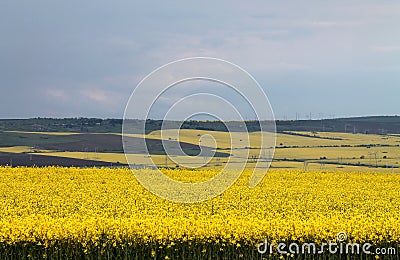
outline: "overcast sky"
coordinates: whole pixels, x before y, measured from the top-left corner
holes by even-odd
[[[45,1],[1,0],[0,7],[0,118],[51,117],[86,117],[121,118],[130,94],[138,83],[149,73],[158,67],[174,60],[195,56],[209,56],[227,60],[240,66],[254,76],[268,95],[276,117],[292,119],[298,113],[300,118],[305,118],[311,112],[314,118],[320,117],[400,114],[400,1],[253,1],[249,3],[242,1],[62,1],[49,0]]]

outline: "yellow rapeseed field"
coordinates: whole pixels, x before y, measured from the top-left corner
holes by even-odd
[[[397,249],[400,241],[400,174],[364,172],[341,172],[270,170],[264,179],[257,187],[250,189],[247,185],[251,172],[246,170],[237,182],[223,194],[207,202],[190,204],[173,203],[157,197],[142,187],[129,169],[89,168],[85,169],[52,167],[42,168],[20,168],[0,167],[0,258],[76,258],[177,259],[238,259],[260,259],[264,257],[283,257],[278,255],[262,255],[257,252],[257,244],[267,239],[272,242],[289,241],[322,243],[335,240],[337,232],[346,232],[349,242],[369,242],[376,246],[391,246]],[[192,171],[188,170],[165,170],[168,175],[179,181],[203,181],[215,175],[215,170]]]

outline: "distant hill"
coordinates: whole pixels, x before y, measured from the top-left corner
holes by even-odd
[[[277,121],[277,127],[278,131],[302,131],[335,132],[340,132],[380,134],[400,134],[400,116],[370,116],[368,117],[363,117],[341,118],[334,119],[312,120],[284,121]]]
[[[400,134],[400,116],[370,116],[368,117],[359,117],[313,120],[280,120],[276,121],[277,131],[314,131],[363,133],[380,134]],[[77,118],[65,118],[61,119],[47,118],[34,118],[30,119],[0,119],[0,131],[56,132],[98,133],[120,133],[122,128],[122,119]],[[185,121],[180,128],[187,129],[192,129],[222,131],[227,131],[227,127],[221,121]],[[250,132],[256,131],[260,131],[260,123],[268,126],[268,122],[247,121],[245,122],[229,122],[235,131],[243,131],[245,125]],[[146,120],[146,132],[149,132],[160,129],[163,122],[160,120]],[[138,124],[142,122],[137,120]]]

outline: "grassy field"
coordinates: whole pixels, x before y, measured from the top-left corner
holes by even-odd
[[[400,136],[363,134],[315,132],[277,132],[276,148],[270,170],[259,185],[252,189],[248,188],[249,177],[258,160],[266,160],[272,156],[271,150],[264,148],[260,153],[260,135],[270,136],[270,133],[253,132],[249,134],[183,129],[177,137],[175,130],[155,131],[143,136],[134,133],[131,137],[184,142],[185,144],[208,146],[232,156],[211,158],[205,166],[197,170],[190,170],[177,166],[174,160],[187,161],[188,157],[157,154],[127,154],[128,158],[135,163],[137,173],[153,174],[154,170],[147,168],[155,163],[170,178],[185,182],[196,182],[205,181],[216,176],[229,159],[234,166],[247,161],[246,169],[237,182],[223,194],[203,203],[185,204],[172,203],[157,197],[143,188],[129,169],[91,168],[23,168],[0,167],[0,259],[249,259],[391,259],[399,259],[400,177]],[[1,133],[6,143],[14,146],[0,146],[0,156],[8,158],[14,155],[39,156],[57,161],[57,158],[72,158],[82,160],[126,164],[126,157],[123,153],[106,151],[109,144],[117,151],[120,134],[33,133],[13,131]],[[319,246],[334,240],[339,232],[345,232],[349,243],[372,243],[372,251],[380,248],[395,250],[395,255],[364,254],[360,255],[331,254],[326,250],[316,255],[299,253],[279,254],[275,244],[271,253],[261,254],[256,247],[266,239],[272,243],[315,243]],[[58,151],[39,147],[59,148],[64,144],[75,151]],[[95,151],[88,149],[89,145],[101,147]]]
[[[23,153],[32,152],[33,150],[33,148],[29,146],[12,146],[10,147],[0,147],[0,152],[11,153]]]
[[[272,167],[292,169],[303,169],[352,170],[372,168],[383,171],[399,172],[400,152],[400,135],[385,135],[315,132],[285,132],[276,134],[277,140]],[[213,131],[184,129],[179,131],[178,138],[175,130],[164,130],[161,137],[161,131],[155,131],[144,136],[133,133],[132,137],[142,137],[177,141],[197,145],[207,146],[232,155],[231,161],[239,163],[253,156],[257,158],[270,158],[273,154],[267,148],[260,153],[260,132],[249,133],[249,142],[246,142],[247,134],[238,132],[233,133]],[[30,146],[14,146],[12,147],[1,147],[0,152],[15,153],[33,153],[43,155],[110,162],[127,163],[124,154],[116,152],[68,151],[35,150]],[[173,167],[177,166],[173,157],[168,158],[164,155],[152,154],[150,158],[147,154],[135,154],[130,156],[137,165],[147,166],[152,165],[151,158],[158,166]],[[211,169],[223,167],[228,158],[214,158],[204,167]],[[18,134],[29,134],[33,140],[43,139],[43,133],[26,133],[14,131],[12,137]],[[72,133],[46,133],[49,138],[43,140],[48,143],[52,135],[59,136],[68,136]],[[254,167],[254,161],[249,159],[248,168]],[[262,133],[267,136],[272,134]]]

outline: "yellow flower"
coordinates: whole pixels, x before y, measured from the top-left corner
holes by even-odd
[[[398,206],[400,202],[400,175],[371,172],[353,173],[339,171],[326,173],[321,171],[305,172],[294,170],[271,170],[260,184],[252,189],[247,187],[252,171],[245,170],[237,182],[221,195],[209,201],[191,204],[182,204],[170,202],[157,197],[142,187],[129,169],[89,168],[84,169],[55,167],[37,168],[22,168],[0,167],[0,242],[7,246],[26,243],[48,248],[59,245],[58,241],[69,241],[83,246],[86,253],[90,253],[93,247],[100,247],[102,253],[113,247],[143,247],[150,251],[153,258],[158,248],[163,249],[174,246],[174,250],[180,250],[180,245],[189,246],[191,250],[209,252],[213,250],[228,251],[237,248],[251,247],[267,240],[269,246],[283,241],[312,242],[319,244],[335,240],[339,231],[346,231],[348,241],[371,242],[378,244],[397,245],[400,241],[400,224],[398,220]],[[165,171],[170,178],[197,181],[217,175],[218,170],[204,170],[194,171],[181,169]],[[155,170],[143,169],[137,171],[151,175]],[[31,258],[42,257],[38,255]]]

